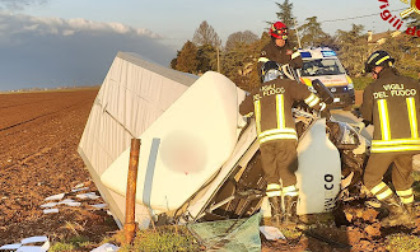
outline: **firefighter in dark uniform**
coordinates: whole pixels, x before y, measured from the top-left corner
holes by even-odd
[[[294,52],[289,44],[288,39],[288,31],[287,27],[284,23],[280,22],[276,22],[271,25],[269,33],[271,37],[271,41],[261,50],[260,56],[258,60],[257,69],[261,78],[262,74],[261,69],[264,63],[270,61],[274,61],[281,65],[288,64],[295,69],[303,67],[303,62],[301,56],[299,52]]]
[[[376,51],[370,55],[366,63],[366,72],[371,72],[375,81],[364,90],[363,101],[360,110],[365,121],[370,122],[374,125],[373,139],[371,149],[371,154],[367,164],[363,179],[366,187],[389,211],[389,215],[381,221],[384,226],[392,226],[401,224],[410,226],[415,223],[415,213],[414,198],[412,186],[413,180],[410,175],[412,170],[412,155],[420,153],[419,111],[420,107],[420,83],[413,79],[398,75],[393,67],[394,59],[385,51]],[[394,163],[392,170],[392,182],[399,199],[393,192],[382,180],[384,174],[392,163]]]
[[[269,199],[271,207],[272,221],[279,225],[284,217],[284,223],[297,223],[298,219],[296,212],[297,201],[299,193],[296,187],[296,177],[294,172],[297,170],[297,154],[296,150],[298,138],[292,113],[292,106],[295,101],[303,100],[311,108],[319,109],[320,100],[315,94],[311,93],[305,85],[289,79],[280,79],[283,75],[278,64],[273,61],[269,61],[263,66],[265,74],[264,82],[260,87],[253,90],[240,105],[240,114],[247,116],[255,115],[258,139],[260,147],[264,176],[267,183],[266,194]],[[281,207],[281,195],[283,194],[285,210],[284,216]],[[280,178],[282,181],[282,188],[280,184]]]

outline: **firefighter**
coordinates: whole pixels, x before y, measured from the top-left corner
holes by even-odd
[[[373,124],[374,128],[371,154],[366,167],[363,180],[366,187],[389,211],[389,215],[381,221],[384,226],[406,225],[410,226],[415,223],[415,213],[414,198],[412,186],[413,180],[411,176],[413,155],[420,153],[419,111],[420,105],[420,83],[413,79],[398,75],[393,66],[395,60],[385,51],[376,51],[370,55],[365,65],[365,72],[371,72],[374,80],[364,91],[363,100],[360,110],[364,120]],[[393,192],[382,180],[384,174],[392,163],[394,163],[392,170],[392,182],[398,198]]]
[[[271,40],[262,50],[259,57],[257,67],[260,78],[262,75],[261,68],[265,62],[274,61],[281,65],[288,64],[293,68],[303,68],[303,62],[299,52],[294,52],[289,44],[288,39],[288,30],[287,26],[283,23],[278,21],[271,25],[269,32]]]
[[[271,206],[272,222],[278,225],[283,221],[287,224],[297,223],[298,219],[296,210],[299,193],[296,187],[297,154],[296,150],[298,137],[296,132],[294,120],[292,116],[292,106],[295,101],[303,100],[311,108],[319,109],[320,100],[315,94],[311,93],[305,85],[289,79],[285,79],[279,65],[273,61],[268,61],[263,66],[263,81],[262,85],[251,92],[240,105],[240,113],[248,117],[254,114],[256,121],[256,127],[261,154],[263,172],[267,185],[266,192]],[[281,195],[283,195],[284,203],[284,216],[281,206]],[[282,187],[280,184],[280,178],[282,181]]]

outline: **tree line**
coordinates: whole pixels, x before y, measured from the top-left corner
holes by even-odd
[[[327,46],[335,50],[342,63],[352,77],[358,77],[363,74],[364,63],[369,55],[374,51],[379,49],[388,51],[397,61],[397,69],[403,74],[416,77],[420,71],[420,55],[419,38],[389,31],[386,35],[386,42],[382,44],[368,42],[369,36],[363,25],[353,24],[350,31],[337,30],[334,37],[323,31],[317,16],[308,17],[301,26],[297,26],[292,12],[293,4],[288,0],[281,3],[275,3],[280,10],[276,13],[277,18],[289,27],[289,42],[297,49],[300,43],[302,48],[311,47]],[[187,41],[177,53],[176,57],[170,63],[171,68],[184,72],[200,75],[208,71],[218,71],[229,78],[241,88],[248,91],[259,84],[258,74],[256,67],[258,58],[261,50],[270,40],[268,29],[259,36],[248,30],[236,32],[228,36],[227,40],[224,46],[215,29],[207,21],[203,21],[195,31],[191,41]],[[420,29],[420,18],[415,14],[410,19],[410,25]],[[267,27],[272,23],[268,22]]]

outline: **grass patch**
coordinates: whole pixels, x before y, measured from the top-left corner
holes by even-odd
[[[299,230],[295,228],[281,228],[279,229],[288,240],[298,240],[302,235],[302,231]]]
[[[385,242],[387,251],[394,252],[411,252],[420,251],[420,237],[414,236],[416,235],[400,234],[394,234],[387,237]]]
[[[77,250],[78,248],[82,248],[91,245],[88,238],[84,236],[75,236],[64,242],[59,242],[55,243],[50,247],[49,251],[53,252],[70,251]]]
[[[151,251],[169,251],[167,252],[176,251],[204,251],[204,247],[201,246],[193,235],[188,230],[185,226],[175,226],[164,226],[154,229],[150,229],[138,231],[134,240],[133,244],[129,245],[124,244],[125,239],[124,230],[121,230],[109,239],[109,238],[105,241],[116,244],[120,244],[120,248],[119,252],[131,252],[140,251],[144,252]]]

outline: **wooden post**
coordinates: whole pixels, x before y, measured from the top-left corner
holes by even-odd
[[[141,142],[140,143],[140,139],[133,138],[131,141],[130,157],[128,173],[127,181],[126,200],[126,215],[124,228],[126,240],[126,244],[132,243],[135,235],[136,226],[135,219],[135,209],[136,187],[139,155]]]

